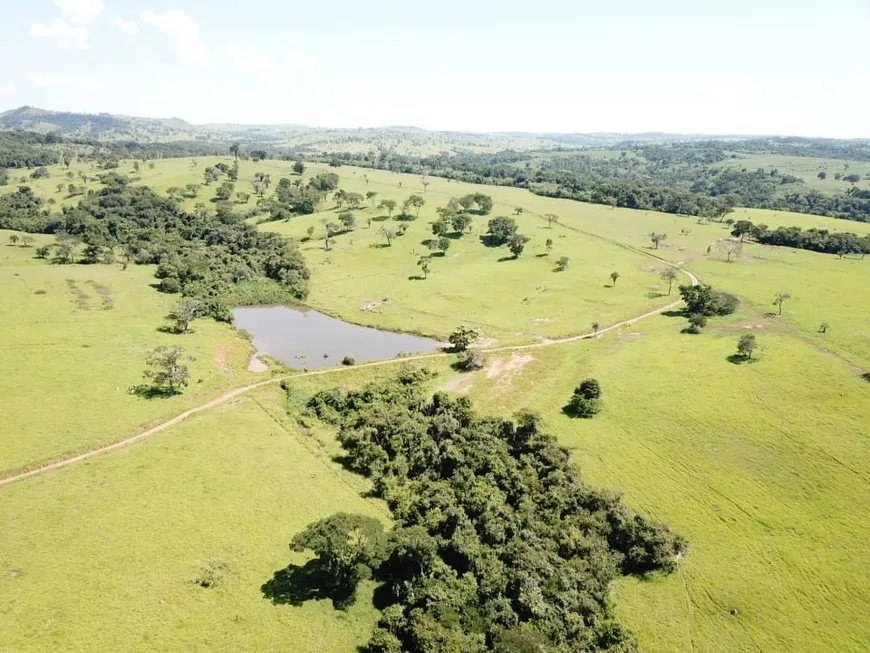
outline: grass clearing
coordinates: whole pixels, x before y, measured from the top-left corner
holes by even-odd
[[[0,393],[4,398],[4,421],[0,442],[0,471],[3,475],[134,434],[145,425],[203,402],[222,388],[234,387],[255,376],[245,373],[250,347],[229,326],[205,319],[195,322],[195,334],[180,336],[157,331],[177,298],[154,291],[153,267],[131,266],[123,272],[118,265],[54,265],[34,258],[35,247],[7,246],[9,232],[0,231],[0,312],[7,317],[0,330],[5,345],[0,350]],[[190,362],[191,382],[185,394],[171,398],[149,400],[129,395],[128,388],[141,382],[146,352],[155,346],[179,344],[196,360]],[[36,236],[36,246],[52,241],[52,237]]]

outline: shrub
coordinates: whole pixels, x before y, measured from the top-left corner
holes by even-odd
[[[601,390],[599,382],[595,379],[589,378],[583,381],[574,391],[573,395],[564,409],[565,413],[573,417],[590,418],[600,411],[600,402]]]
[[[463,371],[473,371],[482,369],[486,366],[487,358],[485,353],[481,350],[466,350],[459,355],[456,367]]]
[[[352,366],[355,365],[355,361],[354,357],[350,356],[345,356],[342,360],[342,365],[348,366]]]

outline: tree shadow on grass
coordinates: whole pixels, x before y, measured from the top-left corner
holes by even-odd
[[[482,244],[487,247],[496,248],[501,246],[505,244],[505,241],[490,234],[485,234],[478,237]]]
[[[381,243],[375,243],[368,246],[371,248],[378,249],[382,249],[391,247],[391,244]]]
[[[275,572],[272,577],[260,587],[264,597],[276,605],[286,605],[301,606],[305,601],[330,599],[336,609],[344,610],[355,600],[355,587],[337,587],[321,564],[318,559],[313,559],[301,566],[292,564]]]
[[[647,298],[650,299],[656,299],[667,296],[665,293],[663,293],[655,291],[651,291],[647,293]]]
[[[665,311],[660,314],[666,317],[687,317],[685,310],[668,310],[670,311]]]
[[[418,275],[412,275],[408,276],[408,281],[420,281],[425,280],[425,277]]]
[[[497,259],[497,262],[502,262],[513,261],[518,259],[518,257],[511,255],[509,256],[504,256]]]
[[[166,388],[162,388],[144,384],[133,386],[129,389],[129,394],[146,399],[155,399],[172,397],[179,393],[176,391],[171,391]]]
[[[748,364],[752,364],[756,363],[758,359],[752,358],[748,358],[741,354],[735,353],[727,356],[726,360],[730,363],[737,365]]]
[[[386,216],[383,215],[379,216],[374,216],[370,219],[374,222],[383,222],[388,220],[390,216]]]

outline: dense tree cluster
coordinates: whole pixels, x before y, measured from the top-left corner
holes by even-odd
[[[524,410],[513,420],[476,416],[470,400],[437,393],[430,400],[424,390],[426,371],[405,369],[395,380],[350,392],[337,389],[316,393],[307,404],[320,418],[338,426],[350,468],[373,479],[376,494],[389,504],[395,526],[384,547],[348,546],[347,542],[378,542],[377,529],[361,521],[356,529],[347,529],[348,518],[334,518],[309,528],[295,544],[314,549],[336,576],[359,577],[350,567],[357,559],[370,567],[384,584],[382,597],[387,605],[366,650],[372,653],[481,653],[485,651],[628,652],[638,648],[613,616],[608,586],[618,575],[674,569],[686,543],[666,528],[628,510],[615,495],[588,487],[562,447],[539,430],[539,418]],[[330,533],[338,533],[328,545],[322,538]],[[338,549],[338,560],[332,561],[329,549]]]
[[[870,234],[861,236],[848,232],[830,232],[829,230],[812,228],[805,230],[799,227],[779,227],[772,230],[762,224],[757,225],[748,220],[742,220],[734,224],[732,235],[743,238],[747,235],[756,241],[763,244],[803,249],[842,256],[849,254],[859,254],[863,256],[870,253]]]
[[[161,290],[202,300],[208,304],[207,313],[223,320],[229,316],[223,299],[238,283],[268,280],[286,292],[288,297],[303,298],[307,295],[309,272],[295,243],[276,234],[263,233],[230,211],[220,207],[216,215],[208,212],[186,213],[172,200],[160,196],[148,187],[131,185],[127,177],[108,172],[100,180],[107,185],[103,189],[89,192],[76,206],[64,207],[61,214],[50,214],[42,208],[42,202],[24,187],[0,199],[0,228],[59,234],[57,249],[65,263],[74,260],[77,245],[85,245],[83,259],[92,262],[113,260],[118,250],[127,262],[156,265]]]

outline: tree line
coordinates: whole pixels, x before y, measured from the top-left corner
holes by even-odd
[[[337,426],[349,468],[372,479],[375,494],[387,502],[395,527],[387,534],[376,519],[342,513],[313,524],[292,539],[292,549],[314,551],[316,558],[311,564],[327,580],[327,590],[340,608],[353,601],[358,581],[373,576],[383,584],[378,593],[384,605],[379,622],[365,650],[369,653],[427,652],[462,653],[541,651],[587,652],[598,651],[637,651],[636,643],[614,617],[609,584],[620,575],[674,570],[687,543],[664,527],[628,510],[616,495],[588,487],[562,447],[542,431],[539,416],[523,410],[512,419],[477,416],[470,400],[437,393],[430,398],[424,389],[430,372],[405,368],[391,381],[348,392],[337,388],[312,395],[306,407],[321,419]],[[272,596],[281,573],[262,588]]]
[[[748,237],[762,244],[803,249],[824,253],[835,254],[841,257],[848,254],[861,254],[862,258],[870,252],[870,233],[862,236],[849,232],[831,232],[825,229],[810,228],[805,230],[797,226],[781,227],[772,230],[763,224],[755,224],[749,220],[741,220],[734,223],[731,235],[742,239]]]

